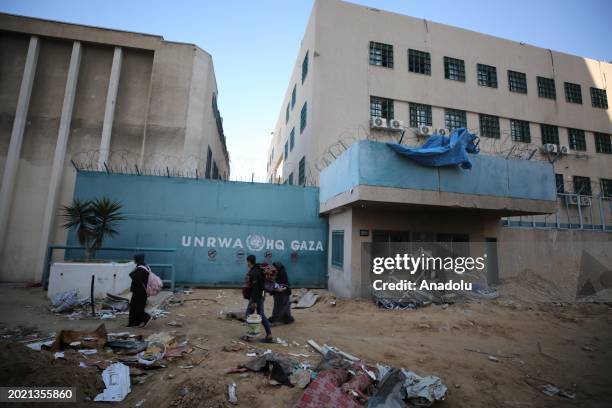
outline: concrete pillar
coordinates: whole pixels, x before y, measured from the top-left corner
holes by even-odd
[[[10,213],[16,176],[18,167],[25,126],[27,118],[34,78],[35,76],[40,44],[39,38],[35,36],[31,36],[19,93],[8,152],[7,154],[0,192],[0,257],[3,251],[5,242],[8,231],[8,218]]]
[[[108,158],[110,150],[111,136],[119,82],[122,63],[122,47],[115,47],[114,52],[108,88],[106,102],[101,141],[99,151],[99,161],[98,166],[100,170],[104,170],[104,164],[108,162]]]
[[[40,247],[38,255],[36,273],[41,275],[44,271],[46,254],[56,213],[57,198],[61,183],[63,172],[65,156],[70,130],[71,121],[75,98],[81,57],[81,43],[76,40],[73,44],[66,84],[54,157],[51,171],[51,175],[43,221]],[[36,280],[41,276],[37,275]]]

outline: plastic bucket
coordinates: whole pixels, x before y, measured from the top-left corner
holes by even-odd
[[[247,324],[247,335],[252,337],[256,337],[260,334],[261,316],[257,314],[252,314],[248,316],[246,320]]]

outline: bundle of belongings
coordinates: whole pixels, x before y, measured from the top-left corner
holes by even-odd
[[[418,147],[409,147],[396,143],[387,143],[389,147],[398,153],[416,162],[421,165],[431,167],[439,167],[457,165],[465,169],[471,169],[472,165],[469,159],[468,153],[475,154],[479,154],[479,139],[475,134],[471,133],[465,128],[454,128],[449,138],[435,133],[422,145]]]

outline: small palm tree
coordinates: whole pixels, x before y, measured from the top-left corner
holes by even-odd
[[[93,249],[95,250],[101,248],[104,238],[107,236],[111,238],[118,234],[117,228],[118,222],[126,219],[120,212],[122,205],[119,201],[110,199],[106,197],[102,197],[93,201],[91,206],[93,211],[95,221],[92,229],[93,243]]]
[[[62,226],[66,229],[76,228],[77,239],[81,245],[85,247],[85,259],[89,261],[91,253],[91,244],[92,226],[94,218],[93,212],[90,200],[80,200],[75,198],[72,204],[67,206],[62,206],[60,210],[60,215],[65,221]]]
[[[90,260],[96,249],[101,248],[103,241],[106,236],[113,237],[118,234],[117,227],[118,222],[126,218],[119,212],[123,205],[118,201],[104,197],[91,200],[83,200],[75,199],[71,205],[61,207],[60,211],[60,215],[65,221],[62,226],[67,229],[76,228],[77,237],[80,244],[85,247],[85,259]]]

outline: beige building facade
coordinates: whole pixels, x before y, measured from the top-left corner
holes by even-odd
[[[216,102],[218,92],[211,55],[194,44],[169,42],[159,36],[49,21],[0,13],[0,175],[2,182],[0,197],[0,281],[34,281],[40,279],[48,244],[66,243],[66,235],[57,216],[58,209],[72,200],[77,169],[150,174],[193,175],[202,178],[229,179],[230,163],[220,114]]]
[[[466,127],[480,138],[481,154],[495,156],[505,160],[528,160],[551,163],[559,196],[557,205],[545,212],[534,207],[522,214],[489,209],[481,211],[460,200],[452,205],[442,204],[433,199],[419,206],[403,205],[393,197],[403,193],[394,190],[378,197],[375,202],[357,201],[351,205],[335,205],[333,200],[322,204],[321,212],[329,217],[331,248],[334,231],[343,232],[344,265],[334,265],[330,249],[328,271],[330,288],[342,296],[359,295],[361,243],[373,241],[376,232],[393,236],[393,231],[428,231],[445,237],[457,233],[460,240],[463,233],[471,241],[495,242],[507,239],[520,240],[520,229],[513,233],[503,225],[560,229],[555,237],[567,241],[581,239],[585,249],[589,240],[610,244],[610,234],[583,230],[612,230],[612,118],[607,80],[612,79],[612,64],[567,54],[411,17],[336,0],[316,0],[310,16],[268,150],[267,181],[294,184],[319,185],[321,173],[355,142],[364,139],[381,142],[402,140],[405,145],[419,145],[428,138],[422,131]],[[512,265],[512,254],[499,248],[499,277],[519,275]],[[525,230],[525,239],[547,240],[550,235],[533,233]],[[376,117],[383,118],[383,129],[371,124]],[[385,129],[394,119],[397,129]],[[562,238],[572,228],[571,239]],[[611,267],[609,257],[601,262]],[[576,270],[566,273],[575,278]]]

